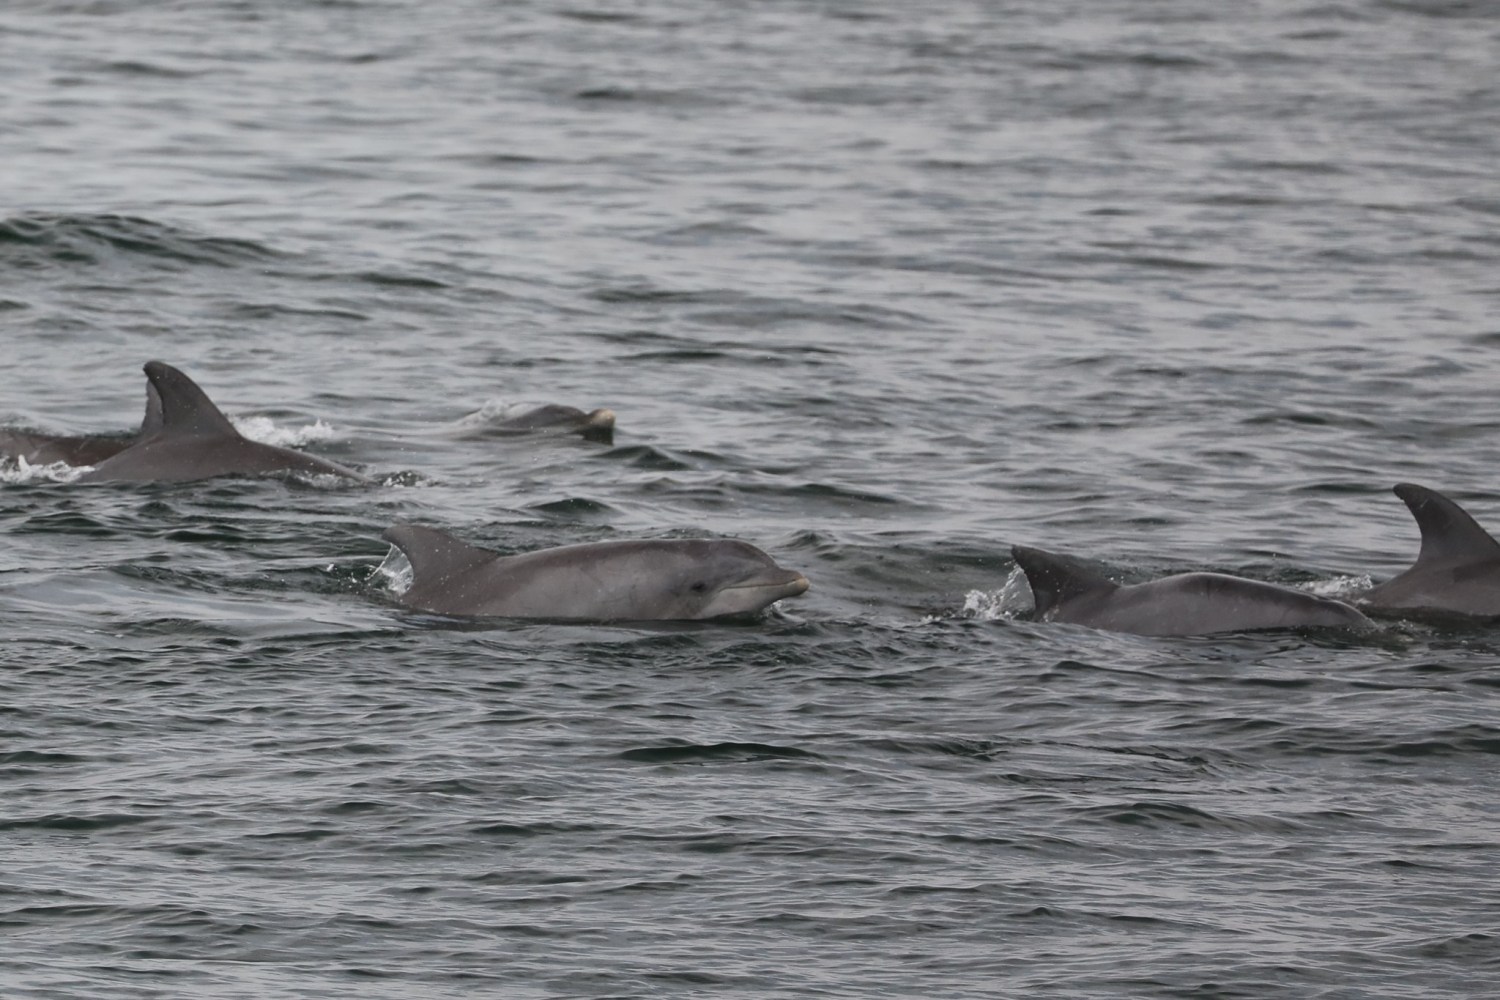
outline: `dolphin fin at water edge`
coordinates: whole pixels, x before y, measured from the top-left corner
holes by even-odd
[[[1273,584],[1214,573],[1186,573],[1134,585],[1117,585],[1073,558],[1015,545],[1011,553],[1031,584],[1038,619],[1076,624],[1107,630],[1157,636],[1192,635],[1280,628],[1369,626],[1369,620],[1355,608],[1341,602]]]
[[[1418,525],[1421,537],[1419,553],[1412,567],[1363,595],[1369,607],[1378,610],[1422,609],[1476,616],[1500,616],[1500,544],[1454,501],[1432,489],[1405,482],[1394,487],[1395,494],[1406,503]]]
[[[341,465],[296,451],[245,439],[196,383],[178,369],[157,360],[143,366],[160,408],[154,424],[150,406],[139,438],[127,447],[97,464],[93,470],[80,478],[81,482],[146,481],[190,481],[220,476],[289,473],[336,476],[366,482],[365,476]]]

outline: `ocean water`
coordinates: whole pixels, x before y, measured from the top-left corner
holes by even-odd
[[[243,479],[138,486],[73,484],[65,470],[0,466],[0,995],[9,998],[597,997],[1472,998],[1500,993],[1500,632],[1485,622],[1386,621],[1372,634],[1281,632],[1156,640],[1033,621],[1010,544],[1072,552],[1127,580],[1208,568],[1345,596],[1410,564],[1419,536],[1390,486],[1408,480],[1444,491],[1500,531],[1500,8],[1485,2],[782,0],[732,6],[669,0],[171,0],[12,0],[0,9],[0,425],[70,433],[130,431],[141,419],[145,360],[181,366],[251,435],[360,467],[375,485]],[[506,552],[605,538],[733,535],[807,574],[814,588],[751,622],[644,626],[456,621],[402,610],[383,572],[385,527],[410,519]],[[616,411],[615,441],[483,434],[486,417],[544,401]]]

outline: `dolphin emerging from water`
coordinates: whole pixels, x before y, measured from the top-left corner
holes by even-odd
[[[1371,608],[1381,610],[1424,609],[1479,616],[1500,616],[1500,544],[1455,502],[1434,490],[1404,482],[1393,488],[1396,495],[1406,503],[1417,523],[1421,536],[1420,549],[1415,562],[1408,570],[1362,595]]]
[[[140,434],[126,447],[98,462],[94,469],[80,477],[79,482],[136,481],[188,481],[220,476],[297,472],[315,475],[329,474],[366,482],[366,477],[344,466],[293,450],[251,441],[243,437],[197,384],[179,370],[160,361],[150,361],[143,367],[149,382],[148,412]],[[153,417],[150,399],[154,398],[158,414]]]
[[[1135,585],[1118,585],[1074,559],[1016,545],[1011,552],[1025,574],[1033,592],[1038,619],[1070,623],[1108,630],[1155,636],[1198,635],[1219,632],[1319,626],[1366,626],[1372,623],[1351,605],[1280,586],[1216,573],[1186,573]]]
[[[810,584],[802,574],[779,567],[767,554],[746,542],[724,539],[637,540],[580,544],[508,556],[470,545],[443,531],[405,523],[388,529],[383,536],[403,552],[413,568],[413,584],[398,600],[411,608],[442,614],[523,618],[605,620],[690,620],[754,614],[780,599],[804,593]]]
[[[51,435],[37,432],[0,430],[0,453],[24,460],[31,465],[45,465],[59,462],[72,466],[94,466],[159,431],[162,423],[161,400],[154,385],[148,379],[146,409],[140,429],[133,435],[116,434],[94,435]]]
[[[444,429],[445,435],[466,439],[506,438],[535,434],[575,434],[587,440],[607,444],[612,444],[617,415],[605,408],[586,411],[567,405],[549,403],[513,411],[505,416],[494,416],[485,411],[468,416]]]
[[[534,432],[556,432],[577,434],[585,439],[607,444],[612,443],[616,417],[611,410],[602,408],[587,412],[574,407],[558,404],[543,404],[497,421],[485,429],[489,433],[510,434]]]

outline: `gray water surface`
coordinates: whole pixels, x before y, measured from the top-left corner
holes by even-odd
[[[86,487],[59,470],[0,466],[0,986],[5,998],[586,997],[1473,998],[1500,992],[1500,632],[1487,622],[1388,621],[1368,636],[1313,631],[1154,640],[1032,621],[1010,544],[1070,551],[1129,581],[1205,568],[1346,596],[1409,565],[1419,535],[1390,486],[1408,480],[1443,490],[1499,531],[1500,9],[1484,2],[827,2],[252,0],[21,0],[0,6],[0,425],[73,433],[134,429],[151,357],[183,367],[249,434],[360,467],[376,486],[271,480]],[[751,623],[642,626],[454,621],[401,610],[381,572],[384,527],[407,519],[507,552],[605,538],[734,535],[808,575],[814,589]],[[615,442],[484,434],[485,416],[544,401],[617,412]]]

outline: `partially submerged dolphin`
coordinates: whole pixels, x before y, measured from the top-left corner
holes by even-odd
[[[478,423],[471,423],[475,418],[465,418],[462,436],[472,438],[495,436],[511,436],[532,433],[553,433],[576,434],[587,440],[611,444],[617,416],[611,410],[602,408],[587,412],[574,407],[558,404],[544,404],[501,418]]]
[[[174,367],[159,361],[150,361],[143,367],[159,407],[159,420],[153,421],[150,405],[140,435],[126,447],[98,462],[92,471],[80,477],[79,482],[136,481],[188,481],[227,475],[257,475],[292,472],[337,476],[362,481],[367,478],[349,468],[306,454],[245,439],[193,380]]]
[[[1362,596],[1368,606],[1378,610],[1423,609],[1477,616],[1500,616],[1500,544],[1455,502],[1435,490],[1404,482],[1393,488],[1396,495],[1406,503],[1417,523],[1421,536],[1420,550],[1412,567]]]
[[[162,419],[161,400],[154,385],[148,379],[146,409],[140,429],[134,435],[118,434],[90,435],[52,435],[38,432],[0,430],[0,454],[8,455],[33,465],[46,465],[60,462],[72,466],[94,466],[157,432],[161,427]]]
[[[779,567],[767,554],[745,542],[727,539],[640,540],[580,544],[507,556],[468,544],[441,530],[403,523],[387,530],[383,536],[405,554],[413,569],[413,585],[398,599],[410,608],[442,614],[526,618],[601,620],[685,620],[750,615],[779,600],[804,593],[810,584],[802,574]]]
[[[1078,624],[1096,628],[1151,636],[1196,635],[1220,632],[1320,626],[1365,626],[1372,623],[1359,611],[1345,603],[1272,584],[1213,573],[1186,573],[1135,585],[1118,585],[1071,558],[1016,545],[1011,552],[1025,574],[1033,592],[1038,619]]]

